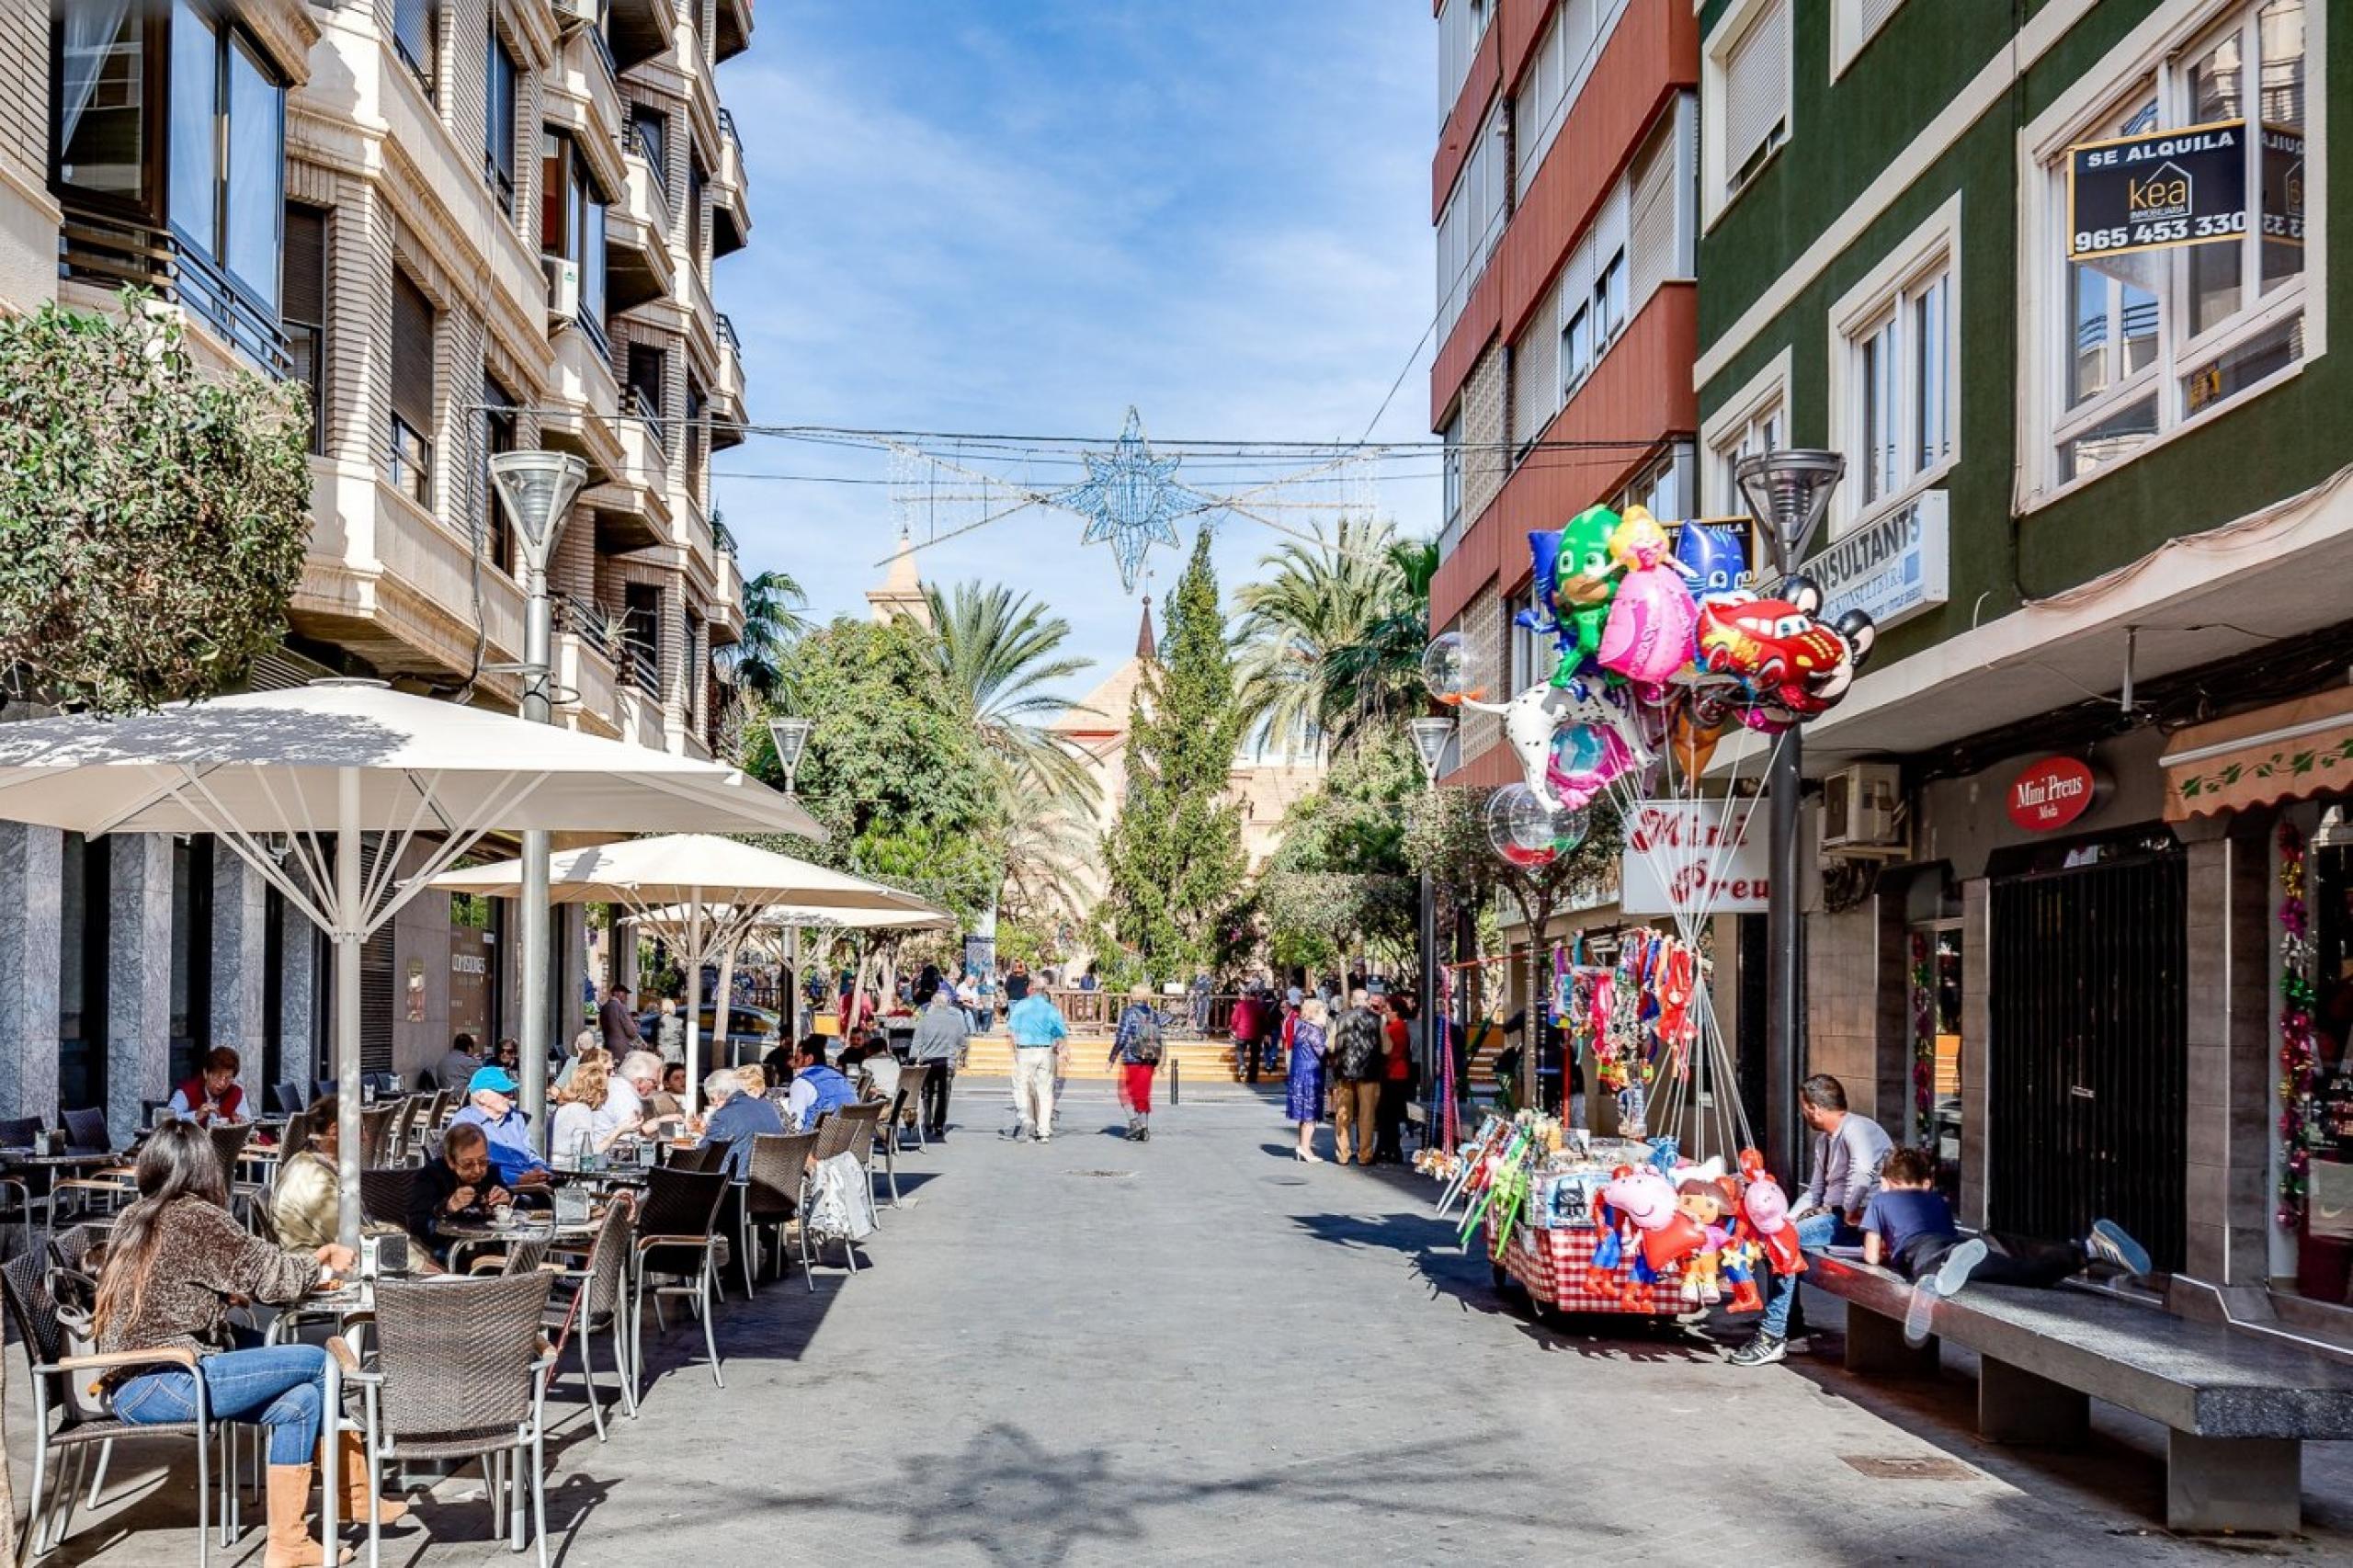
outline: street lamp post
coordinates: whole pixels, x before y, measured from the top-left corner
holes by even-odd
[[[1804,1142],[1799,1113],[1799,1088],[1802,1077],[1806,1023],[1802,918],[1799,908],[1799,811],[1802,780],[1802,730],[1793,724],[1774,740],[1767,778],[1769,803],[1768,1006],[1767,1048],[1767,1154],[1773,1167],[1794,1178],[1803,1175],[1799,1166]],[[1804,558],[1804,546],[1823,517],[1846,462],[1836,451],[1789,448],[1745,458],[1736,465],[1735,479],[1762,532],[1776,572],[1786,577]]]
[[[543,450],[527,450],[494,455],[489,463],[492,486],[514,525],[525,568],[526,611],[521,717],[533,722],[552,723],[551,671],[552,608],[546,577],[553,548],[586,475],[585,463],[577,456]],[[522,1109],[543,1153],[549,1134],[545,1106],[551,1018],[551,973],[550,835],[545,829],[526,829],[520,845],[523,870],[520,892]]]
[[[1436,1000],[1438,967],[1435,886],[1431,871],[1426,867],[1421,873],[1419,893],[1417,998],[1427,1057],[1423,1068],[1435,1094],[1438,1079],[1436,1052],[1441,1043]],[[1408,724],[1424,772],[1426,792],[1434,793],[1445,755],[1456,733],[1456,720],[1444,717],[1423,717],[1411,720]],[[1433,1117],[1430,1126],[1433,1134],[1441,1124],[1440,1118]]]
[[[767,722],[778,761],[785,776],[785,791],[788,796],[796,795],[797,770],[814,723],[810,718],[797,716],[772,715]],[[797,925],[789,928],[787,961],[790,997],[780,997],[780,1016],[793,1018],[796,1031],[802,991],[801,930]]]

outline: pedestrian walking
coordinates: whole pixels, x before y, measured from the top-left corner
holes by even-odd
[[[1375,1127],[1381,1084],[1381,1065],[1384,1045],[1380,1017],[1370,1008],[1368,993],[1359,987],[1350,993],[1350,1006],[1332,1025],[1331,1066],[1336,1076],[1334,1108],[1336,1160],[1348,1165],[1353,1151],[1357,1163],[1370,1167],[1375,1157]]]
[[[685,1019],[679,1013],[675,998],[664,997],[660,1004],[660,1015],[656,1028],[657,1047],[665,1061],[685,1062]]]
[[[1128,1003],[1119,1019],[1109,1061],[1120,1064],[1119,1096],[1129,1116],[1126,1136],[1131,1142],[1149,1142],[1152,1083],[1165,1051],[1163,1033],[1152,1003],[1150,987],[1140,983],[1131,987]]]
[[[614,983],[597,1014],[604,1047],[618,1059],[642,1043],[636,1017],[631,1000],[631,987],[622,983]]]
[[[1388,996],[1376,1121],[1376,1161],[1403,1163],[1402,1134],[1408,1106],[1413,1096],[1415,1067],[1412,1049],[1413,998],[1401,994]]]
[[[970,1036],[970,1021],[952,989],[943,983],[935,990],[915,1026],[910,1051],[914,1062],[929,1067],[922,1085],[920,1113],[926,1141],[943,1141],[948,1128],[947,1116],[953,1074],[961,1062]]]
[[[1309,998],[1302,1003],[1291,1026],[1287,1105],[1287,1114],[1297,1125],[1296,1160],[1310,1163],[1321,1161],[1312,1145],[1324,1098],[1327,1010],[1320,998]]]
[[[1014,1049],[1013,1089],[1016,1126],[1013,1135],[1017,1142],[1025,1136],[1040,1144],[1051,1140],[1055,1095],[1054,1083],[1060,1045],[1070,1034],[1066,1020],[1043,991],[1031,991],[1014,1006],[1006,1020]]]
[[[1229,1032],[1233,1047],[1236,1063],[1245,1083],[1255,1084],[1257,1079],[1256,1043],[1260,1002],[1255,988],[1245,984],[1237,994],[1230,1019]]]

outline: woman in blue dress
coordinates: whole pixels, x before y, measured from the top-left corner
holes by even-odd
[[[1288,1084],[1287,1114],[1297,1125],[1296,1160],[1313,1163],[1321,1159],[1313,1150],[1313,1132],[1322,1112],[1324,1092],[1324,1059],[1326,1042],[1327,1010],[1320,999],[1310,998],[1302,1004],[1293,1027]]]

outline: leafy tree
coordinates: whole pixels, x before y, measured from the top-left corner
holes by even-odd
[[[779,671],[779,702],[783,709],[815,720],[796,778],[801,801],[830,835],[815,847],[796,842],[791,851],[906,888],[968,917],[985,908],[995,889],[996,863],[986,847],[998,799],[990,762],[941,676],[924,629],[904,618],[880,626],[844,618],[797,641],[785,651]],[[772,782],[782,782],[770,739],[763,723],[749,730],[745,767]]]
[[[1120,943],[1134,951],[1152,981],[1185,978],[1215,961],[1227,915],[1241,892],[1245,867],[1238,810],[1224,798],[1244,719],[1234,699],[1234,676],[1206,531],[1202,531],[1166,608],[1162,663],[1151,669],[1132,701],[1127,748],[1127,795],[1104,847],[1110,923]]]
[[[1258,881],[1258,906],[1272,958],[1279,964],[1325,964],[1370,949],[1400,958],[1413,947],[1419,890],[1405,852],[1404,802],[1423,787],[1418,761],[1407,742],[1393,734],[1381,744],[1363,744],[1337,755],[1322,787],[1293,803],[1284,817],[1279,846]]]
[[[134,710],[214,693],[281,637],[307,541],[311,485],[306,451],[310,420],[304,389],[237,370],[223,375],[199,369],[176,324],[150,311],[148,297],[127,290],[116,315],[44,307],[0,324],[0,663],[14,698],[96,711]]]
[[[1345,748],[1365,734],[1383,735],[1426,708],[1418,665],[1427,640],[1428,586],[1437,563],[1436,545],[1424,540],[1397,540],[1392,525],[1343,521],[1333,537],[1319,533],[1313,545],[1289,541],[1260,560],[1269,575],[1240,588],[1242,702],[1250,717],[1283,735],[1314,725]]]

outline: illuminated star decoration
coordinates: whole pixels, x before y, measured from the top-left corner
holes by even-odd
[[[1138,410],[1131,405],[1123,431],[1109,453],[1082,453],[1089,478],[1052,497],[1053,503],[1087,518],[1081,543],[1108,542],[1113,548],[1125,588],[1132,592],[1145,551],[1155,542],[1176,548],[1179,543],[1174,519],[1199,508],[1192,492],[1172,478],[1180,460],[1154,458],[1143,432]]]

